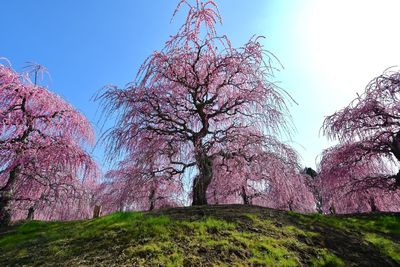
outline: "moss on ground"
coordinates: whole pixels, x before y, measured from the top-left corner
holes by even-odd
[[[372,264],[379,263],[383,266],[394,266],[400,262],[400,248],[399,239],[394,238],[399,234],[400,223],[397,215],[376,215],[372,218],[352,217],[339,217],[297,214],[246,206],[215,206],[202,209],[173,209],[153,214],[136,212],[124,213],[119,212],[93,220],[68,222],[42,222],[36,221],[21,223],[0,232],[0,266],[116,266],[343,266],[351,264],[362,266],[363,258]],[[352,238],[352,244],[359,244],[360,248],[356,248],[357,254],[348,255],[338,248],[343,245],[347,250],[348,244],[341,244],[343,238]]]

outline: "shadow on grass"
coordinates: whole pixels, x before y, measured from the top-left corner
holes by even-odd
[[[398,217],[389,215],[376,215],[366,218],[357,216],[339,217],[290,213],[251,206],[228,205],[161,210],[151,213],[132,212],[124,213],[119,212],[93,220],[66,222],[43,222],[35,221],[18,224],[0,233],[0,266],[24,265],[35,266],[60,266],[95,265],[99,266],[120,265],[147,266],[209,266],[213,265],[230,266],[234,265],[275,266],[342,266],[351,263],[362,267],[364,263],[386,266],[396,266],[397,250],[392,250],[392,244],[399,244],[387,236],[398,235],[400,223]]]

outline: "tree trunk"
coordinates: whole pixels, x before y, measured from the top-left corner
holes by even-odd
[[[212,163],[212,158],[208,157],[205,151],[201,148],[196,150],[196,163],[198,170],[198,174],[195,178],[193,184],[193,199],[192,206],[204,205],[208,205],[206,195],[207,189],[211,181],[213,176]]]
[[[391,151],[395,157],[396,157],[399,162],[400,160],[400,132],[398,132],[389,145],[391,149]]]
[[[26,220],[32,220],[34,219],[34,215],[35,209],[32,207],[31,206],[28,210],[28,214]]]
[[[152,211],[155,207],[155,189],[153,189],[155,188],[151,189],[149,197],[150,207],[149,206],[149,211]]]
[[[395,182],[395,189],[400,188],[400,171],[394,176]]]
[[[96,205],[94,206],[93,215],[93,219],[100,217],[101,213],[101,207],[100,205]]]
[[[215,204],[218,205],[219,204],[218,199],[216,195],[216,190],[213,191],[213,192]]]
[[[124,204],[122,200],[121,200],[119,204],[119,212],[124,212]]]
[[[316,199],[316,209],[319,214],[323,214],[323,202],[322,198],[318,192]]]
[[[243,202],[244,205],[251,205],[251,201],[248,195],[247,194],[244,186],[242,186],[240,195],[241,195]]]
[[[375,201],[374,197],[370,197],[369,203],[371,210],[371,212],[377,212],[379,211],[375,203]]]
[[[11,221],[11,210],[10,203],[12,199],[12,197],[11,193],[6,191],[2,191],[0,197],[0,228],[9,225]]]
[[[336,214],[336,210],[334,206],[334,204],[332,204],[329,209],[330,214],[332,214],[332,215]]]
[[[391,151],[398,161],[400,162],[400,132],[398,132],[394,138],[390,145],[391,149]],[[395,186],[396,188],[400,188],[400,171],[394,176],[395,180]]]
[[[293,211],[293,201],[291,198],[288,203],[288,205],[289,211]]]
[[[10,224],[11,220],[12,213],[11,208],[11,203],[13,195],[13,189],[15,185],[17,178],[18,175],[20,171],[20,166],[16,166],[10,171],[9,178],[6,185],[0,190],[0,227],[7,226]]]
[[[400,132],[398,132],[389,145],[391,149],[391,151],[398,161],[400,162]],[[395,189],[400,188],[400,171],[395,175],[393,177],[395,180]]]

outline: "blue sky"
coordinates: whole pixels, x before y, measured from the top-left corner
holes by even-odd
[[[304,165],[315,167],[315,157],[331,143],[318,134],[323,118],[349,103],[365,86],[369,81],[388,67],[400,65],[400,37],[398,33],[400,3],[396,0],[368,1],[355,0],[351,1],[339,0],[285,0],[217,0],[224,23],[218,30],[220,34],[227,34],[235,46],[240,46],[254,34],[265,36],[264,45],[280,59],[285,68],[276,77],[282,87],[288,91],[299,104],[290,107],[296,129],[293,135],[292,145],[299,151]],[[0,39],[0,56],[9,59],[15,69],[21,70],[27,61],[33,61],[46,66],[51,75],[50,88],[70,102],[88,117],[98,132],[99,106],[90,99],[98,90],[110,83],[122,86],[133,80],[140,65],[149,54],[162,47],[164,43],[182,22],[182,13],[170,25],[170,20],[177,1],[167,0],[71,0],[67,1],[41,0],[32,1],[20,0],[2,1],[0,21],[2,32]],[[102,147],[95,150],[96,159],[102,162]]]

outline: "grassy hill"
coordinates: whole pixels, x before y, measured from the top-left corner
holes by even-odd
[[[0,266],[163,266],[400,266],[400,214],[364,214],[348,216],[336,216],[304,215],[252,206],[231,205],[168,209],[145,213],[136,212],[124,213],[116,213],[93,220],[66,222],[45,222],[35,221],[17,224],[7,229],[0,230]]]

